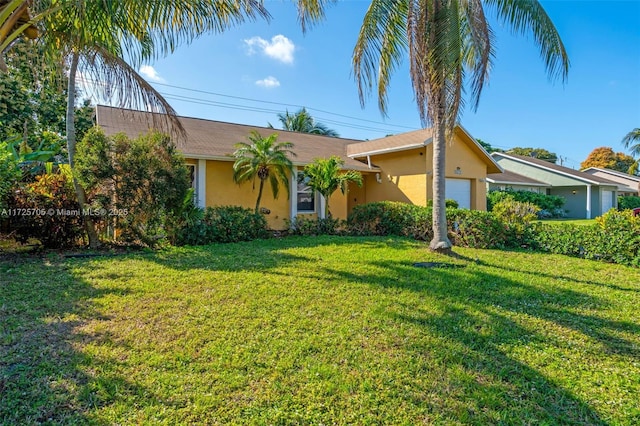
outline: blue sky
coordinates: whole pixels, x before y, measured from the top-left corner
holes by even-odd
[[[296,20],[294,2],[267,1],[266,6],[273,17],[270,23],[262,21],[246,23],[223,33],[204,37],[142,70],[171,103],[180,115],[263,126],[269,122],[279,129],[277,112],[292,111],[305,105],[318,120],[337,130],[341,136],[356,139],[370,139],[421,127],[405,63],[396,72],[391,82],[387,117],[380,116],[375,95],[369,98],[364,109],[360,106],[356,84],[351,73],[351,54],[368,1],[344,1],[330,7],[325,21],[303,34]],[[466,108],[460,121],[472,135],[500,148],[521,147],[542,147],[560,155],[565,165],[577,168],[593,148],[610,145],[615,151],[624,151],[620,141],[627,132],[640,125],[640,0],[624,1],[542,1],[543,5],[561,34],[571,61],[567,84],[549,82],[538,52],[530,37],[516,36],[493,20],[497,43],[496,57],[488,85],[484,91],[477,112]]]

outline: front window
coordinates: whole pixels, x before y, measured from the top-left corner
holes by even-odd
[[[302,173],[298,173],[297,178],[297,212],[315,212],[316,197],[314,192],[308,185],[309,178],[304,176]]]

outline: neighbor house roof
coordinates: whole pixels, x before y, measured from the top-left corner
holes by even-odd
[[[178,117],[185,130],[187,137],[177,142],[178,149],[188,158],[205,159],[213,159],[227,161],[234,161],[230,156],[236,149],[235,145],[240,142],[246,142],[251,131],[256,131],[263,136],[268,136],[277,132],[279,142],[289,142],[293,144],[296,157],[291,160],[297,165],[305,165],[311,163],[316,158],[326,158],[333,155],[338,156],[345,161],[344,169],[363,171],[380,171],[375,167],[370,168],[367,164],[347,156],[347,145],[362,142],[350,139],[328,137],[255,126],[208,120],[195,118]],[[107,135],[123,132],[130,137],[135,137],[147,133],[149,129],[154,127],[153,115],[147,112],[130,110],[98,105],[96,109],[96,123],[101,126]]]
[[[347,146],[347,155],[352,158],[363,158],[368,156],[377,155],[413,149],[429,145],[432,141],[433,133],[431,128],[407,132],[400,134],[363,142],[351,144]],[[498,164],[476,140],[461,126],[456,126],[455,130],[466,145],[483,161],[487,164],[487,173],[502,173],[502,168]]]
[[[502,152],[494,152],[490,155],[495,158],[497,157],[501,157],[509,159],[541,169],[551,172],[567,176],[588,184],[602,185],[617,186],[617,183],[600,177],[572,169],[549,162],[541,159],[530,157],[513,154],[509,154]]]
[[[615,182],[618,186],[619,191],[626,192],[638,192],[640,185],[640,177],[610,169],[593,167],[590,167],[582,171],[586,173],[597,176],[605,175],[606,179],[609,175],[611,180]]]
[[[531,186],[535,186],[546,187],[550,186],[549,184],[521,175],[511,171],[506,170],[502,173],[498,173],[488,174],[486,180],[491,183],[498,184],[524,185]]]
[[[593,167],[588,168],[583,170],[583,172],[591,174],[591,173],[596,171],[608,174],[622,178],[634,181],[640,183],[640,176],[636,176],[629,174],[610,169]]]

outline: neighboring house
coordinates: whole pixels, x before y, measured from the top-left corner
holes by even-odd
[[[548,189],[552,187],[548,184],[504,169],[504,173],[491,174],[487,175],[487,186],[489,191],[500,190],[527,191],[546,194]]]
[[[294,175],[290,181],[290,199],[283,190],[275,201],[267,188],[260,205],[271,211],[266,217],[272,229],[285,229],[286,221],[301,215],[323,215],[325,200],[312,192],[299,177],[299,172],[316,158],[327,158],[335,154],[345,161],[344,169],[361,171],[364,183],[362,188],[350,183],[346,196],[337,191],[329,200],[333,217],[345,219],[355,205],[381,200],[400,201],[425,206],[432,197],[432,147],[430,130],[421,130],[370,141],[337,138],[193,118],[179,117],[187,133],[186,140],[177,142],[177,147],[183,154],[191,170],[198,206],[238,205],[254,207],[258,188],[250,183],[239,185],[234,182],[232,168],[234,160],[231,156],[238,142],[246,142],[251,131],[256,131],[264,137],[277,132],[279,142],[291,142],[296,156],[292,160],[295,166]],[[486,173],[498,173],[502,170],[486,151],[463,129],[458,126],[453,142],[447,146],[447,198],[457,199],[461,207],[486,210]],[[108,136],[122,131],[130,137],[136,137],[154,127],[151,113],[102,106],[96,108],[96,120]]]
[[[636,196],[640,195],[640,177],[617,171],[604,168],[589,167],[582,172],[607,179],[616,183],[618,187],[618,194],[624,196]]]
[[[618,187],[616,183],[604,178],[575,170],[535,158],[499,152],[495,152],[491,155],[505,171],[515,173],[546,184],[550,187],[546,188],[546,194],[561,196],[566,200],[564,208],[567,212],[567,216],[571,218],[592,218],[600,215],[613,208],[617,207],[617,195]]]

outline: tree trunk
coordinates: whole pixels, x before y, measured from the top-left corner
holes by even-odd
[[[260,179],[260,183],[258,197],[256,202],[255,213],[258,214],[259,212],[259,208],[262,195],[263,191],[264,184],[264,180]]]
[[[76,147],[76,138],[74,118],[75,114],[75,95],[76,87],[75,82],[80,53],[73,51],[69,72],[67,109],[66,114],[66,126],[67,146],[70,166],[73,172]],[[95,229],[95,225],[90,215],[82,215],[89,242],[89,248],[96,248],[100,246],[100,242],[97,233]],[[87,203],[85,191],[74,176],[73,183],[79,206],[81,211],[85,211]]]
[[[452,245],[447,235],[446,207],[445,202],[445,161],[446,139],[446,130],[444,124],[444,107],[438,108],[438,115],[433,123],[433,195],[432,225],[434,236],[429,246],[431,250],[444,253],[450,253]]]

